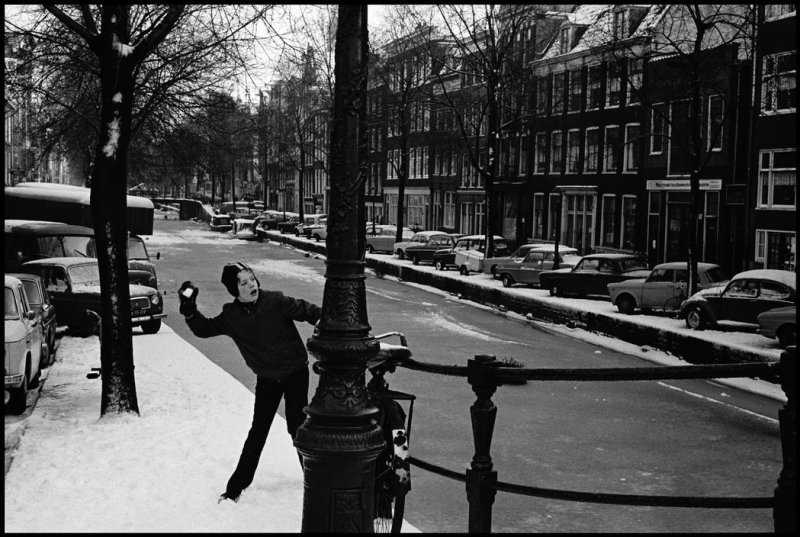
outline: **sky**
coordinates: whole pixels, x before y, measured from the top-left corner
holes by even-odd
[[[7,435],[22,435],[5,482],[4,530],[10,532],[300,532],[303,494],[302,473],[283,418],[276,416],[252,486],[244,491],[238,503],[216,503],[237,460],[250,424],[253,393],[179,336],[168,325],[182,320],[170,317],[155,335],[134,334],[133,341],[140,416],[115,416],[99,419],[101,379],[86,379],[86,374],[99,365],[99,338],[61,336],[56,363],[45,371],[41,394],[33,414],[5,431]],[[679,358],[650,347],[634,345],[582,330],[536,322],[594,344],[598,355],[608,349],[629,354],[663,365],[687,365]],[[206,225],[198,222],[197,230],[179,235],[157,231],[146,239],[149,248],[181,248],[188,243],[211,244],[240,239],[209,231]],[[737,344],[778,359],[780,352],[775,342],[757,334],[706,330],[695,335],[716,341]],[[515,293],[530,294],[607,314],[613,309],[609,302],[551,297],[540,289],[506,289]],[[751,379],[723,379],[719,382],[785,401],[779,386]],[[635,321],[681,330],[682,321],[654,316],[637,315]],[[257,274],[297,268],[289,263],[278,265],[264,263],[253,267]],[[324,277],[313,270],[295,271],[295,277],[324,285]],[[488,286],[503,285],[486,275],[471,275],[472,280]],[[461,325],[439,324],[456,335],[470,329]],[[382,259],[409,266],[409,262],[383,255]],[[406,522],[404,532],[419,532]],[[441,274],[459,279],[455,270]],[[418,286],[435,293],[447,294],[429,287]],[[416,270],[434,270],[421,264]]]

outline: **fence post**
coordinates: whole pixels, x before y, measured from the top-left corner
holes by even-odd
[[[497,387],[494,374],[495,369],[499,364],[493,355],[478,355],[468,361],[468,380],[477,399],[470,408],[475,451],[471,464],[471,468],[466,470],[466,484],[469,507],[469,516],[468,529],[469,533],[491,533],[492,507],[496,493],[497,473],[493,468],[490,450],[497,410],[491,398]]]
[[[779,412],[779,418],[783,461],[783,465],[774,494],[775,504],[773,515],[775,533],[796,533],[797,528],[796,509],[797,496],[796,485],[796,401],[797,379],[796,345],[791,345],[781,354],[780,363],[780,376],[781,386],[787,397],[787,402]]]

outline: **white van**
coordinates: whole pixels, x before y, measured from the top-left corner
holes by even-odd
[[[470,271],[475,272],[481,272],[483,269],[483,260],[485,255],[486,241],[485,235],[469,235],[458,239],[453,249],[455,256],[454,262],[461,275],[468,275]],[[495,257],[504,256],[510,253],[506,239],[500,236],[493,236],[494,243]]]

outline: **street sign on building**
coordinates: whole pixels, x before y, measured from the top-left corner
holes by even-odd
[[[647,180],[647,190],[690,190],[690,179],[667,179],[665,180]],[[722,183],[722,179],[700,179],[700,190],[721,190]]]

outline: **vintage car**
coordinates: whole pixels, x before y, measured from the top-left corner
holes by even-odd
[[[231,217],[227,214],[216,213],[211,216],[209,224],[209,227],[212,231],[223,232],[231,231],[232,227]]]
[[[470,235],[462,237],[457,240],[453,250],[455,254],[454,263],[458,268],[460,274],[467,275],[471,272],[483,272],[483,261],[486,245],[486,239],[485,235]],[[493,236],[494,257],[506,256],[510,254],[506,239],[500,236]]]
[[[11,273],[10,275],[20,280],[24,287],[29,306],[37,313],[39,325],[42,333],[42,340],[44,344],[41,363],[44,368],[54,363],[56,353],[56,331],[57,327],[56,310],[42,279],[37,275],[25,273]]]
[[[24,264],[22,270],[26,272],[39,275],[43,280],[56,308],[58,325],[67,325],[72,333],[82,336],[90,335],[95,329],[95,317],[86,313],[88,309],[100,316],[100,305],[101,295],[99,269],[96,259],[61,257],[31,261]],[[153,287],[131,284],[129,288],[132,326],[140,326],[145,333],[152,334],[159,331],[163,318],[167,316],[163,311],[163,300],[159,291]]]
[[[435,231],[419,231],[414,233],[410,239],[400,242],[396,242],[393,246],[394,253],[402,260],[409,256],[405,255],[407,247],[427,244],[432,237],[447,235],[445,232]]]
[[[518,261],[509,261],[497,265],[494,275],[502,280],[504,287],[510,287],[516,284],[538,285],[540,281],[539,277],[542,272],[551,270],[554,266],[555,252],[552,247],[545,249],[528,249],[527,254]],[[558,254],[558,266],[562,268],[570,268],[576,265],[581,258],[577,253],[576,249],[568,247],[560,247]]]
[[[394,253],[393,249],[396,239],[397,227],[394,225],[383,225],[376,226],[374,235],[371,228],[366,232],[366,252],[370,254],[376,252],[385,252]],[[409,239],[415,234],[410,228],[403,228],[402,235],[402,239]]]
[[[757,324],[759,314],[774,308],[796,306],[796,273],[777,269],[756,269],[738,273],[723,287],[714,287],[699,291],[686,300],[681,306],[680,315],[690,329],[700,329],[715,325],[718,321],[727,320],[753,324]]]
[[[233,225],[232,230],[234,237],[246,240],[253,240],[256,238],[255,229],[255,219],[244,217],[233,219]]]
[[[796,306],[789,306],[772,309],[764,312],[758,315],[757,319],[759,326],[758,333],[767,338],[777,338],[781,347],[785,347],[796,344]]]
[[[531,250],[536,250],[553,252],[555,247],[554,243],[527,243],[521,245],[511,254],[504,256],[496,256],[484,259],[483,266],[483,272],[497,278],[499,277],[495,270],[498,265],[513,262],[520,262],[527,254]],[[559,253],[566,253],[575,254],[577,250],[566,245],[559,245]]]
[[[452,249],[457,239],[464,236],[463,234],[442,232],[438,232],[431,236],[427,242],[410,243],[405,249],[405,257],[412,261],[413,264],[417,265],[421,262],[433,262],[435,252],[445,249]]]
[[[280,211],[268,209],[263,212],[255,218],[256,222],[256,229],[261,228],[265,230],[276,229],[279,222],[283,220],[283,211]]]
[[[688,280],[689,271],[686,262],[670,262],[656,265],[646,279],[632,279],[608,284],[608,290],[612,304],[616,305],[620,313],[631,314],[637,308],[643,310],[678,311],[683,301],[687,298]],[[715,286],[722,286],[729,281],[729,276],[719,265],[699,262],[698,267],[698,289],[705,289]]]
[[[569,294],[580,295],[608,295],[608,284],[629,279],[647,277],[650,273],[645,262],[640,256],[630,254],[610,253],[589,254],[581,258],[574,267],[542,272],[539,276],[541,288],[547,288],[552,296],[564,296]]]
[[[303,232],[309,239],[313,239],[318,242],[327,238],[327,217],[321,219],[317,224],[303,228]]]
[[[308,214],[303,216],[303,221],[297,224],[295,230],[295,235],[298,236],[302,235],[309,239],[313,236],[310,234],[312,228],[320,224],[322,221],[327,219],[327,214]]]
[[[17,220],[5,220],[5,272],[18,272],[23,263],[31,260],[54,257],[70,257],[75,256],[97,258],[97,251],[94,230],[89,227],[56,222]],[[155,266],[151,261],[142,238],[134,234],[128,234],[128,265],[130,282],[156,287],[158,283]],[[160,259],[160,254],[156,253],[156,259]]]
[[[299,218],[299,214],[291,212],[286,212],[284,219],[277,223],[276,230],[283,234],[297,234],[297,226],[300,222]]]
[[[13,276],[4,275],[5,312],[4,333],[5,347],[4,366],[5,370],[4,381],[5,386],[4,405],[13,415],[25,412],[28,389],[37,386],[40,377],[42,356],[45,351],[38,316],[28,303],[23,283]]]

